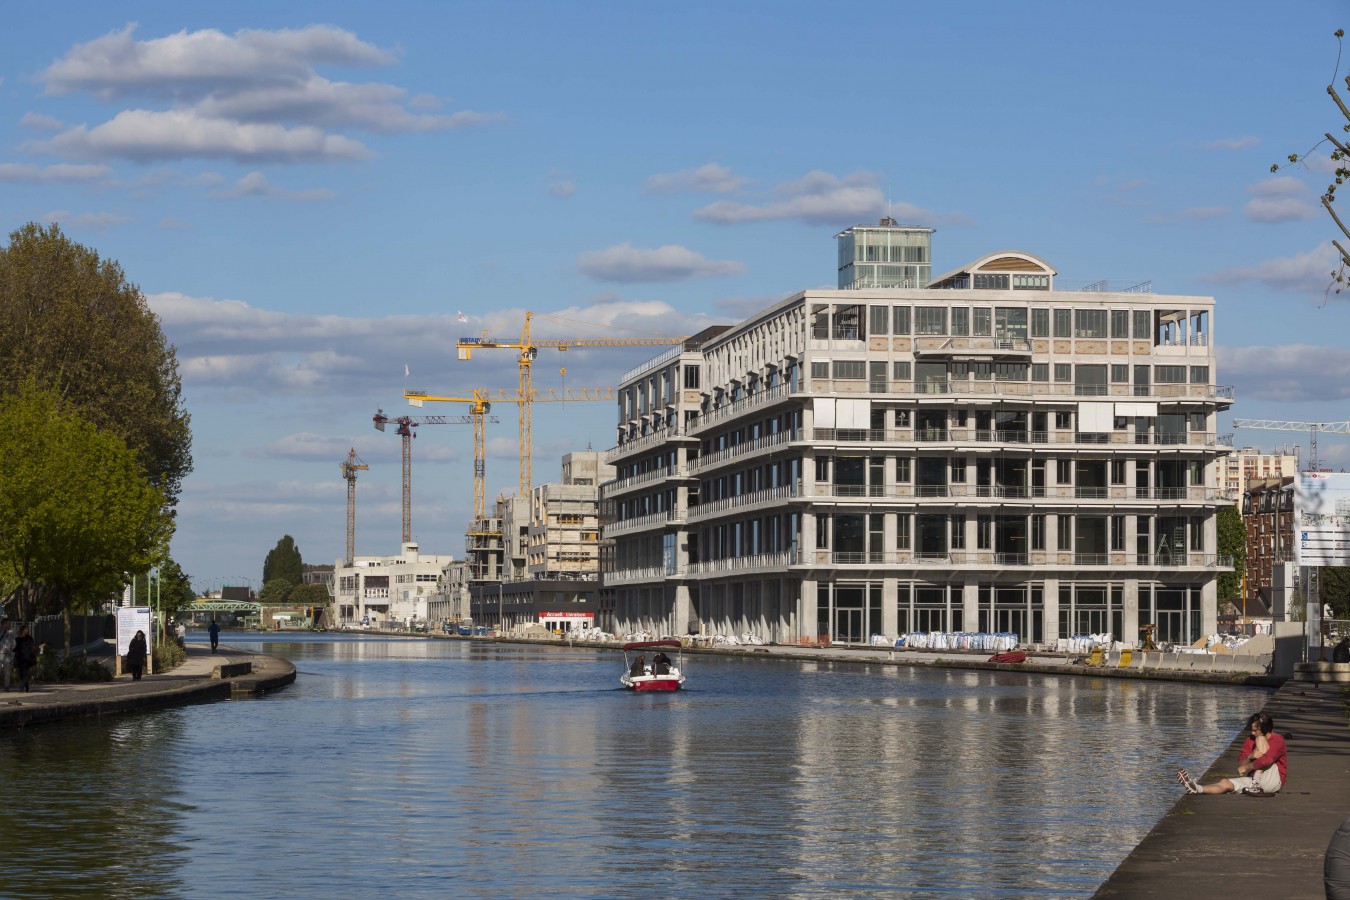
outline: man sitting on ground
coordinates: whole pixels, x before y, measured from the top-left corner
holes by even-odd
[[[1273,720],[1269,714],[1263,712],[1252,715],[1248,721],[1249,735],[1240,750],[1238,768],[1239,777],[1231,779],[1224,778],[1214,783],[1202,786],[1183,769],[1178,772],[1178,781],[1192,794],[1220,794],[1238,792],[1250,795],[1267,795],[1276,793],[1282,788],[1287,778],[1287,756],[1285,739],[1273,730]]]

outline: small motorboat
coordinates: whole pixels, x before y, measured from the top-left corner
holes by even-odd
[[[624,687],[638,692],[657,691],[669,692],[679,690],[686,679],[682,671],[682,645],[677,639],[632,642],[624,644],[625,670],[619,681]],[[677,650],[677,660],[672,661],[661,648],[673,648]],[[649,660],[646,654],[647,650],[655,651]],[[630,659],[630,652],[637,652],[636,656]]]

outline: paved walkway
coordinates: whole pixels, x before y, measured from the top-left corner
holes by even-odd
[[[1350,814],[1350,726],[1347,722],[1347,696],[1337,684],[1319,686],[1291,681],[1272,696],[1264,709],[1272,715],[1276,730],[1286,736],[1289,756],[1288,785],[1274,797],[1180,794],[1177,803],[1095,894],[1099,898],[1185,898],[1189,900],[1231,900],[1248,897],[1266,897],[1287,900],[1323,898],[1323,857],[1332,834]],[[1236,775],[1237,757],[1243,739],[1239,736],[1201,779],[1202,783]],[[1159,778],[1171,778],[1176,773],[1160,772]]]
[[[219,653],[213,655],[207,645],[187,644],[187,661],[167,673],[144,676],[138,683],[129,674],[104,682],[74,684],[33,682],[30,692],[0,692],[0,727],[21,726],[62,719],[101,715],[260,694],[289,684],[295,680],[295,666],[283,659],[221,645]],[[217,666],[250,663],[250,673],[231,676],[227,667],[224,677],[216,677]]]

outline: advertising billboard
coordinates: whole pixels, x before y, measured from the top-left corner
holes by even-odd
[[[1350,566],[1350,473],[1302,472],[1295,481],[1295,513],[1294,522],[1296,561],[1299,566]]]

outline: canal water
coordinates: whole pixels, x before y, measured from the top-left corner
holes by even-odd
[[[1176,767],[1203,770],[1265,701],[1266,691],[1215,686],[687,655],[688,689],[677,694],[635,695],[619,688],[622,657],[613,651],[336,635],[225,637],[225,643],[283,655],[298,666],[297,683],[268,697],[0,732],[0,897],[672,897],[1088,897],[1177,799]]]

